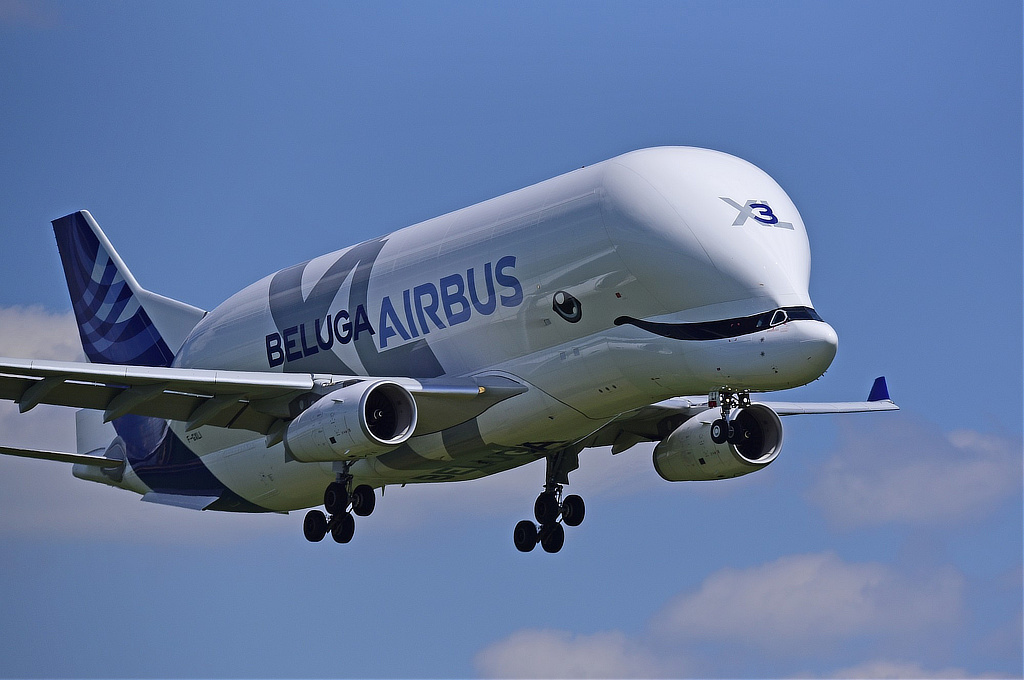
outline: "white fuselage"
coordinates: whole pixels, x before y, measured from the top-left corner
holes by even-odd
[[[809,247],[803,222],[790,199],[768,175],[749,163],[723,153],[695,148],[656,148],[626,154],[279,272],[240,291],[207,315],[185,341],[174,362],[179,367],[430,378],[504,375],[532,389],[495,405],[469,424],[412,439],[402,450],[359,461],[351,471],[361,482],[376,485],[475,478],[535,460],[547,449],[586,437],[618,414],[671,397],[723,388],[766,392],[798,386],[818,378],[830,364],[838,342],[830,325],[815,319],[794,320],[733,337],[692,341],[661,336],[620,320],[628,318],[665,324],[689,324],[747,317],[783,308],[809,308]],[[180,423],[171,426],[227,486],[245,498],[275,511],[318,505],[333,474],[332,465],[288,462],[281,444],[268,449],[254,434],[206,427],[188,439]],[[553,301],[558,292],[578,301],[578,318],[559,315]]]

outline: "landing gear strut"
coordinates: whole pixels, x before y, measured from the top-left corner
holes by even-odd
[[[713,407],[720,404],[722,416],[711,424],[711,438],[714,443],[721,444],[726,442],[733,443],[738,443],[745,433],[738,432],[729,418],[730,412],[735,408],[742,408],[751,406],[750,397],[748,391],[738,392],[725,389],[709,393],[708,406]]]
[[[567,526],[577,526],[583,521],[585,514],[585,503],[579,495],[562,496],[563,484],[568,484],[568,473],[578,468],[578,449],[564,449],[547,456],[546,480],[544,490],[537,498],[534,508],[535,517],[539,527],[530,520],[523,520],[516,525],[513,536],[515,547],[522,552],[530,552],[539,543],[547,553],[557,553],[563,546],[565,537],[563,524]]]
[[[375,506],[375,494],[373,488],[364,484],[352,488],[352,476],[349,472],[350,463],[346,463],[337,475],[337,480],[328,485],[324,495],[324,505],[329,516],[319,510],[312,510],[306,513],[303,524],[303,532],[306,539],[311,542],[321,542],[328,532],[337,543],[347,543],[351,541],[355,530],[355,522],[352,515],[367,516],[371,514]]]

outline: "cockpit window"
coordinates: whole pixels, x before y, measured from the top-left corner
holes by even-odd
[[[664,337],[683,340],[711,340],[737,337],[767,329],[793,320],[808,320],[823,321],[813,308],[800,306],[777,309],[750,316],[704,322],[671,324],[645,321],[622,315],[613,321],[616,325],[629,324]]]
[[[779,311],[783,311],[787,314],[788,320],[810,320],[823,321],[822,319],[813,308],[807,307],[788,307]]]

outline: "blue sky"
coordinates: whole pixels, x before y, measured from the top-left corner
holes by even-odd
[[[533,465],[476,483],[390,490],[349,546],[309,545],[300,536],[301,515],[237,517],[150,506],[129,494],[72,479],[65,465],[0,459],[0,677],[173,677],[844,676],[1022,675],[1022,12],[1019,2],[450,3],[67,3],[0,1],[0,355],[74,359],[80,352],[49,220],[89,208],[145,288],[209,309],[248,283],[285,266],[636,148],[677,144],[717,148],[754,162],[778,180],[799,206],[812,242],[812,300],[841,337],[839,355],[824,378],[786,397],[813,400],[862,399],[875,376],[885,373],[901,413],[787,419],[785,451],[769,469],[742,479],[706,485],[662,483],[642,445],[613,459],[605,449],[588,452],[569,489],[587,497],[588,516],[558,555],[516,553],[510,537],[515,521],[529,517],[544,471]],[[0,442],[71,450],[75,436],[67,412],[41,407],[23,417],[8,404],[0,409]]]

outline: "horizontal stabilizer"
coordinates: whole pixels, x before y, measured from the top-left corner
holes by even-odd
[[[44,451],[0,446],[0,454],[46,460],[106,468],[118,468],[124,466],[124,461],[98,456],[73,453]]]

